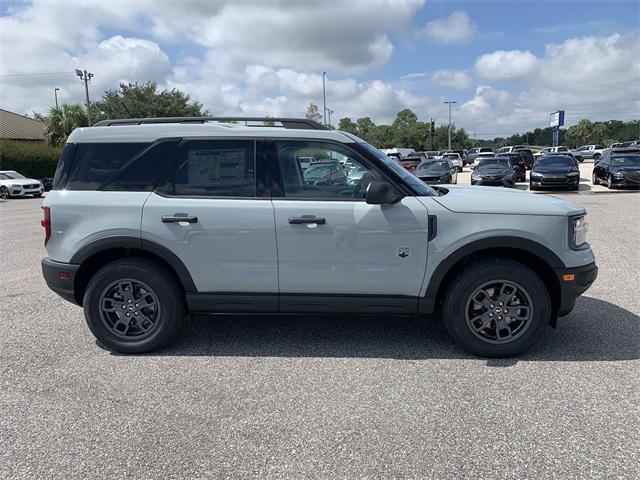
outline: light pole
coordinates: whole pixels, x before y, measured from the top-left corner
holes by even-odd
[[[55,101],[56,111],[59,108],[57,94],[58,91],[60,91],[60,88],[56,88],[58,87],[54,88],[54,93]]]
[[[91,126],[92,122],[91,121],[90,104],[88,88],[88,81],[95,75],[85,70],[75,69],[75,73],[80,79],[84,81],[86,101],[87,112],[88,126]]]
[[[449,106],[449,117],[448,136],[448,149],[451,150],[451,105],[457,103],[457,101],[445,101],[444,104],[448,104]]]
[[[327,107],[326,111],[328,119],[328,125],[331,125],[331,115],[335,112]]]
[[[327,125],[327,121],[326,114],[327,110],[326,103],[326,72],[323,72],[323,83],[322,81],[323,87],[323,122],[325,126]]]

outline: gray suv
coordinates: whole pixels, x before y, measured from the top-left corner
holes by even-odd
[[[377,149],[349,133],[331,130],[306,119],[210,118],[116,119],[73,131],[60,158],[52,189],[43,203],[46,253],[41,265],[48,286],[64,298],[83,307],[88,326],[102,345],[113,350],[129,353],[147,352],[168,344],[188,314],[242,313],[303,314],[334,313],[408,315],[440,314],[452,338],[465,349],[481,356],[502,357],[523,353],[540,339],[546,327],[571,311],[577,298],[596,280],[597,268],[586,237],[585,209],[561,199],[488,187],[428,186]],[[345,175],[311,175],[310,157],[320,164],[340,165]]]

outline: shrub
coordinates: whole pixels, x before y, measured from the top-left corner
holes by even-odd
[[[27,177],[36,179],[49,178],[53,177],[62,148],[62,146],[51,146],[43,142],[8,140],[0,140],[0,170],[14,170],[19,172]]]

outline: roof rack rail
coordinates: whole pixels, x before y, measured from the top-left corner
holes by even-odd
[[[313,120],[302,118],[259,117],[160,117],[156,118],[141,118],[123,119],[105,120],[95,123],[93,127],[117,126],[151,124],[180,123],[197,123],[218,122],[245,122],[245,126],[272,126],[277,127],[281,126],[286,129],[329,130],[325,126]],[[261,122],[263,125],[249,125],[248,122]],[[281,124],[279,125],[273,125],[277,123]]]

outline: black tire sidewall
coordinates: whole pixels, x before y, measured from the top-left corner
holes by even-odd
[[[546,327],[549,323],[551,312],[551,303],[547,289],[538,275],[525,265],[515,261],[504,259],[482,261],[471,265],[463,271],[453,280],[452,285],[444,299],[443,310],[443,320],[447,329],[457,344],[467,351],[479,356],[490,357],[507,357],[521,354],[533,346],[542,336]],[[466,322],[465,311],[468,299],[477,287],[494,279],[512,281],[522,286],[531,297],[534,313],[530,326],[524,334],[512,342],[505,344],[493,344],[482,341],[472,333]]]
[[[4,186],[3,186],[1,187],[0,188],[0,193],[5,194],[6,194],[6,197],[3,198],[8,199],[12,196],[11,195],[10,192],[8,188]],[[0,194],[0,198],[2,198],[1,196]]]
[[[185,314],[184,297],[181,287],[170,272],[157,263],[145,259],[129,258],[110,263],[98,271],[91,279],[84,295],[83,306],[87,325],[98,341],[108,349],[124,353],[143,353],[155,350],[168,344],[175,335]],[[139,340],[126,340],[113,335],[102,322],[99,309],[100,305],[100,296],[106,287],[113,282],[122,278],[131,278],[140,280],[154,290],[160,304],[161,312],[160,323],[149,337]]]

